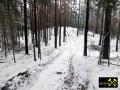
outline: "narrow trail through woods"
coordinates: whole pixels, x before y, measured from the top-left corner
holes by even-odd
[[[69,33],[68,31],[67,40],[67,45],[62,49],[63,51],[63,53],[57,57],[55,61],[50,65],[41,73],[40,72],[39,78],[30,90],[40,90],[38,89],[42,88],[42,90],[62,90],[60,89],[65,90],[87,90],[89,83],[88,77],[89,73],[90,72],[86,69],[82,68],[78,68],[78,65],[75,64],[77,58],[77,62],[78,61],[81,61],[79,60],[78,59],[84,59],[84,56],[83,58],[79,58],[82,56],[81,50],[82,52],[83,44],[79,45],[81,44],[78,43],[83,41],[83,36],[76,37],[78,36],[76,36],[76,32],[77,31],[73,30],[73,33]],[[80,72],[81,74],[81,72],[85,75],[79,75]],[[85,62],[81,63],[83,65],[86,63],[83,63]],[[80,80],[81,82],[78,81]]]

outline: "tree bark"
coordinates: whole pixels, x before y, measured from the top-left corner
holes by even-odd
[[[36,0],[34,0],[34,26],[35,38],[35,46],[37,47],[38,46],[37,41],[38,41],[37,38],[37,22],[36,9]]]
[[[86,22],[85,26],[84,39],[84,56],[87,56],[87,35],[89,28],[89,0],[87,0],[87,4],[86,13]]]
[[[61,5],[62,7],[61,3],[62,4],[61,0],[60,1],[60,22],[59,35],[59,46],[61,46],[61,25],[62,27],[61,23],[62,25],[61,20]]]
[[[79,1],[79,9],[78,20],[78,24],[77,33],[77,37],[79,35],[80,25],[80,0]]]
[[[4,44],[3,43],[5,52],[5,57],[7,57],[7,50],[6,39],[6,35],[5,22],[4,9],[4,3],[5,5],[4,1],[2,6],[3,6],[2,10],[3,8],[2,15],[2,22],[3,32]]]
[[[29,54],[28,47],[28,40],[27,27],[27,7],[26,0],[24,0],[24,27],[25,39],[25,53],[28,54]]]
[[[118,45],[120,32],[120,20],[119,23],[119,28],[117,34],[116,47],[116,52],[118,52]],[[119,19],[120,17],[120,10],[119,12]]]
[[[110,32],[111,18],[111,11],[112,11],[109,6],[110,5],[106,5],[105,12],[105,21],[104,32],[104,36],[103,40],[104,38],[103,43],[103,52],[102,59],[108,59],[109,61],[110,51]]]
[[[101,45],[103,32],[104,20],[104,11],[103,9],[102,16],[101,29],[100,34],[99,45]]]
[[[8,1],[8,14],[9,22],[9,26],[11,38],[11,42],[13,53],[13,57],[14,63],[16,63],[15,54],[15,47],[14,43],[15,45],[14,41],[15,43],[14,38],[14,33],[13,35],[14,31],[13,32],[14,29],[13,24],[10,23],[14,23],[11,21],[13,21],[11,17],[13,13],[12,12],[10,9],[10,4],[9,0]]]
[[[66,0],[64,2],[65,6],[64,4],[64,25],[63,38],[63,42],[65,42],[66,32]]]
[[[98,34],[99,32],[99,24],[100,12],[100,7],[99,5],[97,9],[96,22],[95,33]]]
[[[54,26],[54,30],[55,34],[54,32],[55,36],[55,48],[57,48],[57,33],[58,29],[57,24],[57,0],[55,0],[55,17]]]

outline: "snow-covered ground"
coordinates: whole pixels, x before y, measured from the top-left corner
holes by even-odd
[[[120,52],[115,52],[115,40],[111,40],[111,57],[110,62],[113,64],[108,67],[107,64],[103,64],[100,66],[98,65],[99,49],[94,49],[93,45],[97,47],[99,40],[99,35],[95,35],[95,37],[92,37],[92,33],[90,31],[88,34],[88,56],[86,57],[83,56],[83,48],[84,36],[82,30],[77,38],[76,33],[77,29],[68,27],[70,28],[67,28],[67,38],[66,42],[62,44],[62,47],[58,47],[58,49],[54,49],[54,39],[52,39],[46,47],[42,44],[42,60],[37,59],[36,63],[33,60],[33,54],[32,49],[31,47],[30,54],[31,55],[24,55],[24,52],[17,53],[16,56],[17,63],[14,64],[12,60],[12,56],[10,55],[9,54],[9,58],[5,59],[6,58],[2,58],[4,63],[0,63],[0,87],[2,87],[7,83],[12,90],[120,90],[120,79],[118,83],[119,84],[117,89],[111,88],[113,89],[103,89],[99,88],[98,84],[99,80],[98,81],[99,77],[118,77],[119,80],[120,78],[120,62],[119,64],[120,56]],[[31,40],[30,42],[29,40],[29,46],[30,44]],[[54,38],[53,35],[52,38]]]

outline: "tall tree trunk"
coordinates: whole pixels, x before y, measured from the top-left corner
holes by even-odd
[[[59,46],[61,46],[61,26],[62,28],[61,21],[61,5],[62,7],[61,3],[62,4],[61,0],[60,1],[60,21],[59,19],[60,23],[59,34]]]
[[[63,42],[65,42],[66,32],[66,0],[64,2],[65,6],[64,4],[64,27],[63,38]]]
[[[120,19],[119,22],[119,28],[117,34],[116,47],[116,53],[118,50],[118,45],[120,32]],[[119,20],[120,18],[120,10],[119,12]]]
[[[37,43],[38,39],[37,41],[37,22],[36,9],[36,0],[34,0],[34,28],[35,36],[35,40],[36,44],[35,42],[36,48],[38,44]]]
[[[48,24],[47,26],[48,18],[48,10],[46,9],[48,9],[46,5],[44,11],[45,12],[44,19],[45,23],[44,24],[45,38],[45,46],[47,46],[48,42]]]
[[[99,45],[101,45],[103,32],[104,20],[104,11],[103,9],[102,15],[101,28],[100,34]]]
[[[85,26],[84,39],[84,56],[87,56],[87,35],[89,28],[89,0],[87,0],[86,15],[86,22]]]
[[[18,30],[18,37],[19,47],[20,49],[20,42],[21,44],[20,39],[20,30]]]
[[[105,12],[105,21],[104,32],[104,36],[103,40],[104,38],[103,43],[103,52],[102,59],[108,59],[109,62],[109,60],[110,52],[110,31],[111,17],[111,11],[112,11],[110,7],[109,6],[111,5],[107,4],[109,5],[106,5]],[[108,61],[108,65],[109,63]]]
[[[15,45],[14,41],[15,42],[14,38],[13,34],[14,36],[13,32],[14,33],[13,29],[14,31],[14,27],[13,24],[10,24],[14,22],[13,21],[11,17],[13,13],[12,12],[10,9],[10,4],[9,0],[8,1],[8,6],[7,4],[8,8],[8,14],[9,22],[9,26],[11,38],[11,43],[13,51],[13,57],[14,63],[16,63],[15,56],[15,47],[14,43]]]
[[[99,30],[99,24],[100,12],[100,7],[99,5],[97,9],[96,22],[95,33],[98,34]]]
[[[55,38],[55,48],[57,48],[57,30],[58,32],[57,23],[57,0],[55,0],[55,17],[54,26]]]
[[[40,32],[41,27],[40,23],[41,25],[40,21],[41,15],[39,8],[38,6],[38,14],[39,12],[38,19],[38,59],[39,57],[41,61],[41,41]]]
[[[33,7],[32,0],[29,1],[31,2],[29,6],[30,8],[30,20],[31,28],[30,26],[31,30],[31,33],[33,46],[34,59],[35,62],[36,60],[36,55],[35,44],[34,31],[34,22],[33,24],[34,21],[33,19],[34,17],[33,13],[34,15],[33,11]]]
[[[46,34],[46,44],[48,44],[48,32],[49,24],[48,26],[49,21],[48,23],[49,19],[48,20],[49,14],[48,12],[49,8],[47,5],[46,10],[47,17],[46,22],[46,29],[47,27]]]
[[[4,3],[5,5],[4,1],[3,3],[2,7],[3,5],[2,18],[2,22],[3,32],[4,44],[3,43],[5,52],[5,57],[7,57],[7,50],[6,39],[6,35],[5,22],[4,9]]]
[[[27,5],[26,0],[24,0],[24,27],[25,39],[25,53],[28,54],[29,54],[28,47],[28,40],[27,27]]]
[[[80,25],[80,0],[79,1],[79,9],[78,20],[78,24],[77,33],[77,37],[79,35]]]

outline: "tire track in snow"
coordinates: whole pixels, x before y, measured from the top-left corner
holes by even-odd
[[[69,66],[69,67],[67,78],[66,76],[64,82],[63,86],[64,84],[63,89],[66,90],[71,90],[72,86],[74,83],[73,81],[74,77],[74,68],[72,62],[72,57],[70,57]]]
[[[78,43],[82,41],[81,40],[84,38],[82,37],[81,36],[76,39],[76,36],[73,35],[72,38],[70,34],[68,38],[69,44],[69,49],[72,54],[71,53],[71,58],[69,64],[69,69],[67,77],[65,77],[65,78],[62,90],[87,90],[89,86],[89,71],[85,70],[84,69],[84,68],[80,70],[79,69],[81,68],[77,68],[77,63],[72,63],[75,61],[76,61],[75,57],[76,58],[77,56],[77,61],[79,59],[81,58],[76,55],[80,55],[79,53],[81,52],[76,52],[81,50],[83,49],[81,49],[83,45],[81,45]],[[83,75],[85,75],[85,77],[83,77],[82,78],[82,73],[84,73]]]
[[[84,72],[87,77],[86,78],[82,78],[79,73],[81,73],[77,70],[76,70],[74,65],[73,62],[74,58],[73,60],[73,56],[70,57],[69,66],[68,74],[64,79],[64,81],[62,90],[87,90],[89,85],[89,79],[88,78],[89,74],[88,76],[89,72],[84,70],[83,69],[83,74]],[[78,71],[76,74],[75,70]],[[84,82],[81,82],[82,81]]]

